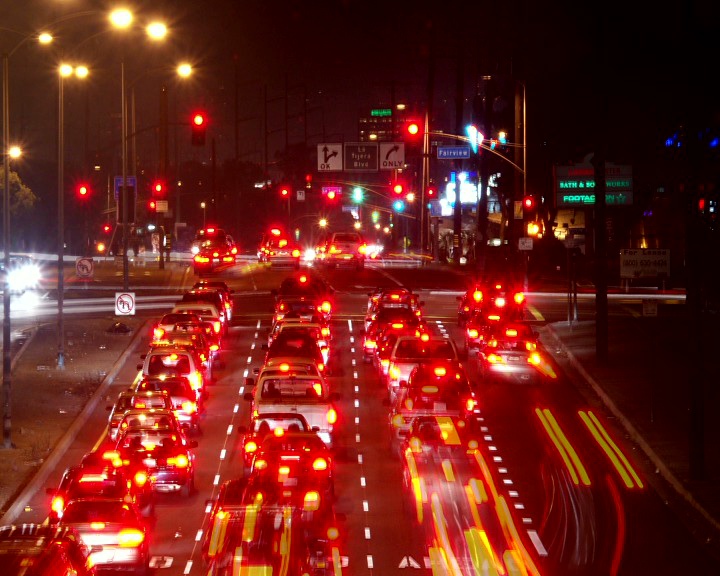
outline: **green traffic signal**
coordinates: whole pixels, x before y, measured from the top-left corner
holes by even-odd
[[[353,189],[352,196],[352,201],[358,204],[362,203],[364,200],[364,192],[362,188],[360,187],[356,187]]]

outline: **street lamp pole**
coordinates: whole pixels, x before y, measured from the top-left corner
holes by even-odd
[[[123,290],[127,292],[129,289],[129,272],[128,251],[129,243],[128,226],[129,212],[128,208],[127,173],[127,107],[125,83],[125,62],[124,57],[121,60],[121,140],[122,172],[122,184],[120,193],[122,200],[122,212],[121,217],[123,229],[122,243],[123,245]]]
[[[3,131],[3,155],[4,177],[3,200],[3,249],[4,253],[3,298],[4,317],[3,318],[3,403],[4,407],[3,428],[4,448],[12,448],[11,433],[11,332],[10,309],[11,305],[9,283],[8,278],[10,249],[9,218],[10,197],[9,184],[9,58],[8,53],[3,53],[3,80],[2,109]]]
[[[58,97],[58,191],[58,251],[57,270],[58,278],[57,282],[58,340],[57,369],[64,369],[65,365],[64,356],[64,316],[63,312],[64,294],[64,121],[64,78],[63,74],[59,72]]]

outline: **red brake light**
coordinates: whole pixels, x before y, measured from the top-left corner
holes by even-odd
[[[483,295],[482,291],[478,290],[475,290],[473,293],[473,299],[475,302],[479,302],[482,301],[483,297]]]
[[[337,421],[337,413],[335,409],[334,408],[330,408],[327,413],[326,415],[326,419],[329,425],[330,424],[335,424]]]
[[[440,377],[445,376],[446,374],[446,368],[444,367],[435,367],[433,372],[435,376]]]

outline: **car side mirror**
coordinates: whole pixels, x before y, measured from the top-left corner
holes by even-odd
[[[253,372],[255,375],[259,375],[260,371],[261,370],[257,367],[254,367],[253,370]]]
[[[247,401],[253,401],[253,395],[251,392],[247,392],[243,394],[243,399]]]
[[[329,396],[329,399],[332,401],[339,401],[341,398],[341,394],[338,392],[331,392]]]
[[[267,343],[263,343],[261,346],[261,349],[264,350],[268,350],[269,348],[269,347]]]
[[[245,380],[245,386],[248,387],[252,387],[255,385],[255,381],[254,378],[248,377]]]
[[[237,434],[245,434],[249,431],[248,430],[247,426],[243,425],[239,425],[236,429]]]
[[[144,364],[140,363],[136,365],[136,369],[138,370],[142,370],[143,369],[143,365]]]

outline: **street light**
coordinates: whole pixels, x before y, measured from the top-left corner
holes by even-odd
[[[127,103],[125,79],[125,61],[124,50],[121,59],[121,138],[122,172],[121,182],[122,212],[121,216],[123,232],[123,291],[129,291],[129,272],[128,251],[129,245],[128,224],[128,205],[129,201],[128,197],[127,184],[128,178],[127,155]],[[111,12],[109,18],[110,22],[115,29],[124,30],[129,29],[134,19],[132,12],[123,8]],[[154,40],[163,40],[167,33],[167,29],[165,25],[159,22],[150,22],[146,28],[147,35]]]
[[[64,191],[64,79],[74,76],[83,80],[88,74],[88,68],[83,65],[74,66],[70,64],[64,63],[59,66],[58,73],[58,180],[57,184],[58,208],[58,250],[57,271],[58,275],[57,292],[58,304],[57,308],[58,314],[58,338],[57,369],[64,369],[65,365],[64,352],[64,316],[63,312],[64,300]]]
[[[203,230],[206,226],[206,204],[204,201],[200,203],[200,206],[203,211]]]

